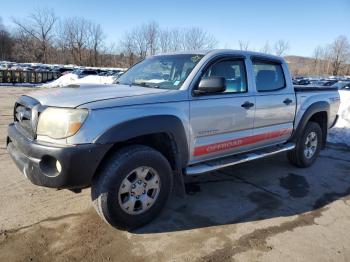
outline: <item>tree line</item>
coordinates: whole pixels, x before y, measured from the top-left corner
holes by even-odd
[[[123,52],[123,55],[129,58],[128,65],[132,65],[136,60],[141,59],[149,55],[153,55],[157,53],[163,53],[180,51],[185,50],[190,51],[212,49],[217,46],[217,41],[214,36],[202,29],[197,27],[187,28],[183,28],[161,29],[157,22],[149,22],[133,29],[125,34],[120,43],[120,47]]]
[[[311,58],[298,57],[300,61],[293,60],[288,57],[287,62],[289,62],[289,68],[293,75],[315,76],[344,75],[350,75],[350,46],[349,41],[346,36],[340,35],[332,42],[324,46],[319,46],[315,48]],[[271,45],[267,41],[262,48],[257,50],[259,52],[281,56],[285,56],[290,48],[289,42],[282,39]],[[254,49],[249,47],[249,42],[238,40],[240,50],[252,50]]]
[[[350,75],[350,45],[348,39],[342,35],[337,38],[330,44],[324,47],[320,46],[316,47],[313,54],[313,62],[309,68],[311,72],[316,75]]]
[[[43,9],[36,9],[25,18],[11,18],[15,28],[10,31],[2,22],[0,17],[0,60],[4,60],[20,62],[37,62],[49,64],[72,64],[88,66],[98,66],[129,67],[146,56],[161,52],[167,52],[185,50],[210,49],[216,46],[217,42],[213,35],[198,27],[184,28],[161,29],[156,22],[150,22],[135,28],[125,33],[119,43],[113,43],[108,45],[106,42],[106,36],[101,25],[93,22],[85,18],[75,17],[62,19],[58,18],[52,9],[41,8]]]
[[[107,44],[105,33],[100,25],[85,18],[75,17],[62,19],[58,18],[52,9],[41,8],[35,10],[25,18],[11,18],[14,26],[10,31],[0,20],[0,60],[6,60],[20,62],[34,62],[60,64],[72,64],[90,66],[128,67],[149,55],[186,50],[204,50],[218,47],[218,42],[212,34],[201,28],[196,27],[182,28],[161,28],[157,22],[152,21],[131,29],[124,34],[118,43]],[[290,65],[293,74],[314,75],[339,75],[350,74],[350,47],[348,39],[344,36],[340,36],[328,45],[323,47],[316,47],[312,58],[300,65]],[[274,43],[266,42],[258,51],[265,53],[283,56],[290,50],[289,42],[282,39]],[[238,45],[240,50],[252,50],[248,41],[239,40]]]
[[[11,33],[0,21],[0,60],[8,60],[22,62],[36,62],[45,63],[72,64],[92,66],[106,66],[102,57],[106,52],[104,41],[105,35],[100,25],[92,22],[84,18],[75,17],[63,19],[57,17],[52,9],[37,9],[27,17],[22,19],[12,18],[14,27]]]

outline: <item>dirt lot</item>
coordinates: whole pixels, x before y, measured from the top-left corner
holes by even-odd
[[[16,88],[0,88],[0,261],[208,261],[350,261],[350,152],[345,149],[327,148],[312,168],[300,169],[291,166],[283,154],[278,156],[233,167],[205,176],[188,179],[187,184],[188,197],[184,199],[173,195],[164,211],[154,222],[134,232],[126,232],[113,229],[100,220],[90,204],[90,190],[86,189],[80,195],[64,190],[59,191],[33,186],[20,173],[10,159],[5,149],[6,126],[12,119],[12,106],[17,97],[29,90]]]

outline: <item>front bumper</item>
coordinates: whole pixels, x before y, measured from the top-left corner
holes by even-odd
[[[90,185],[93,176],[98,166],[108,150],[110,149],[111,145],[105,144],[86,144],[71,146],[63,146],[48,144],[44,144],[38,143],[27,138],[18,131],[14,124],[8,125],[7,149],[11,157],[17,166],[21,171],[33,184],[46,187],[55,188],[77,189],[86,187]],[[56,160],[61,164],[60,173],[56,168]]]

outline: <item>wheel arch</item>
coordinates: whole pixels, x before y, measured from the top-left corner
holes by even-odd
[[[188,161],[189,153],[186,132],[183,123],[178,117],[170,115],[159,115],[155,116],[150,116],[134,119],[115,125],[107,130],[95,139],[94,143],[103,144],[113,144],[113,145],[109,152],[113,151],[125,145],[132,144],[143,144],[154,148],[161,152],[168,159],[171,164],[173,169],[178,171],[186,166]],[[171,150],[170,155],[166,150]]]
[[[324,148],[326,144],[326,141],[328,129],[328,118],[330,114],[330,104],[324,101],[320,101],[314,103],[310,105],[303,115],[297,126],[290,139],[290,141],[295,141],[300,137],[308,122],[312,121],[318,123],[320,126],[322,130],[322,148]]]

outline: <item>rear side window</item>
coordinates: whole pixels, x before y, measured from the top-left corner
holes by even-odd
[[[245,66],[243,60],[224,60],[213,64],[208,69],[203,76],[204,78],[208,77],[217,76],[225,78],[226,85],[226,89],[225,93],[236,93],[247,92],[247,86]]]
[[[257,91],[261,92],[268,91],[273,91],[281,89],[285,87],[285,80],[283,70],[281,64],[271,62],[259,61],[253,61],[253,67],[256,84]]]

